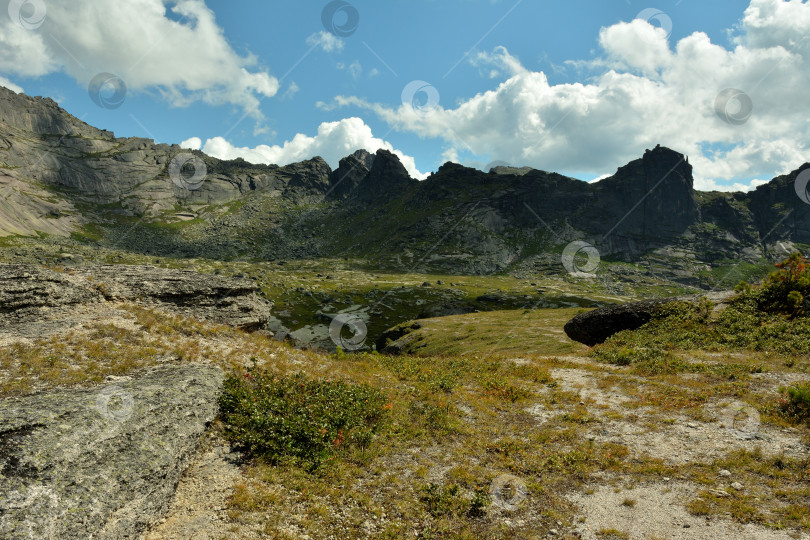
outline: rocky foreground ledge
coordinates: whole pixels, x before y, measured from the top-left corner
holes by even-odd
[[[193,365],[163,366],[111,381],[107,385],[91,390],[54,391],[0,401],[0,539],[86,538],[115,539],[136,537],[165,513],[181,476],[197,448],[200,436],[217,413],[217,402],[224,376],[218,367]]]
[[[157,268],[152,266],[101,265],[85,266],[69,271],[58,271],[32,265],[0,264],[0,333],[33,337],[49,334],[73,326],[113,308],[115,302],[134,302],[156,307],[168,308],[175,313],[200,319],[226,324],[250,331],[265,329],[270,317],[270,303],[258,296],[256,284],[246,279],[200,274],[195,272]]]
[[[129,373],[127,377],[111,377],[93,389],[62,389],[0,400],[0,539],[59,539],[76,538],[115,539],[139,537],[166,513],[182,474],[195,454],[207,425],[215,418],[224,375],[219,367],[199,364],[163,365]],[[64,272],[30,265],[0,264],[0,344],[61,334],[97,321],[113,320],[127,314],[122,303],[135,303],[177,314],[251,330],[266,329],[272,305],[260,297],[253,281],[144,266],[85,266]]]

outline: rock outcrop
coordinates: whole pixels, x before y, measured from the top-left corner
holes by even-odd
[[[698,302],[701,298],[706,298],[712,302],[716,309],[722,307],[736,294],[732,291],[722,291],[703,295],[693,295],[643,300],[639,301],[601,307],[575,316],[565,324],[564,330],[569,338],[589,346],[593,346],[602,343],[611,336],[623,330],[636,330],[651,320],[656,310],[664,304],[676,301]]]
[[[256,284],[248,279],[206,275],[190,271],[169,270],[148,266],[133,266],[112,265],[86,267],[76,271],[91,280],[108,301],[139,301],[168,306],[173,312],[221,323],[247,330],[259,330],[265,328],[270,316],[270,303],[258,296]]]
[[[760,236],[775,239],[788,238],[794,242],[810,244],[810,184],[803,182],[804,192],[800,197],[797,191],[801,187],[796,184],[800,174],[810,174],[810,163],[806,163],[796,170],[786,175],[780,176],[768,183],[757,187],[753,192],[748,194],[749,206],[752,210]]]
[[[320,156],[303,162],[291,164],[279,169],[277,174],[285,183],[285,195],[289,198],[298,200],[303,197],[312,196],[322,198],[323,194],[329,189],[329,179],[332,172],[328,164]]]
[[[103,297],[95,287],[83,277],[29,265],[15,265],[1,264],[0,269],[0,315],[8,320],[14,319],[20,322],[31,321],[41,316],[48,310],[101,301]]]
[[[83,316],[92,317],[94,312],[110,309],[117,302],[126,301],[166,308],[174,312],[205,320],[227,324],[247,330],[260,330],[265,328],[270,317],[271,304],[257,295],[257,286],[251,280],[198,274],[194,272],[163,269],[147,266],[83,266],[71,271],[61,272],[36,266],[0,264],[0,326],[2,333],[32,335],[54,331],[78,324]]]
[[[364,150],[359,150],[354,153],[340,160],[339,167],[332,172],[329,178],[329,189],[327,193],[328,197],[336,199],[343,199],[356,190],[359,185],[368,175],[372,167],[375,156]]]
[[[409,342],[408,338],[413,332],[422,328],[421,323],[414,321],[398,325],[384,332],[377,340],[375,344],[377,351],[382,353],[395,355],[400,354],[405,346]]]
[[[8,173],[0,171],[0,236],[14,235],[33,236],[38,231],[49,235],[68,236],[81,225],[82,221],[78,211],[69,201],[57,198],[39,185],[22,181]]]
[[[0,538],[11,540],[79,538],[114,539],[135,538],[162,516],[168,507],[179,479],[196,449],[207,424],[215,417],[224,375],[219,368],[199,365],[158,367],[112,381],[106,386],[91,390],[53,391],[0,401]]]
[[[572,340],[591,346],[602,343],[611,336],[623,330],[634,330],[642,326],[651,320],[655,309],[664,304],[675,300],[675,298],[667,298],[665,299],[654,299],[615,305],[607,306],[577,315],[565,324],[564,331]]]
[[[361,201],[370,202],[397,198],[420,183],[416,180],[412,179],[396,155],[384,149],[380,149],[376,153],[368,175],[360,182],[355,190],[356,195]]]
[[[686,156],[667,148],[658,146],[645,152],[642,158],[635,160],[620,168],[613,176],[596,183],[590,206],[581,217],[576,227],[604,235],[601,241],[612,252],[634,252],[639,245],[643,251],[656,246],[671,244],[699,219],[699,215],[693,185],[692,168]]]

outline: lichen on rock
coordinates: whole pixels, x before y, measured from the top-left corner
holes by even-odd
[[[216,402],[222,386],[223,372],[215,367],[191,364],[182,366],[163,366],[119,379],[106,386],[90,390],[61,390],[3,400],[0,404],[0,537],[7,539],[52,538],[131,538],[144,530],[162,516],[168,507],[179,479],[197,448],[199,438],[216,414]]]

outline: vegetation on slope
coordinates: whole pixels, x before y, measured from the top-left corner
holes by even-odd
[[[708,439],[720,432],[714,407],[732,399],[750,404],[761,416],[763,434],[810,442],[810,426],[805,424],[808,390],[807,317],[779,306],[764,312],[757,301],[762,290],[782,281],[776,280],[750,290],[723,311],[673,304],[640,331],[618,335],[587,358],[583,347],[567,341],[560,328],[577,309],[476,313],[422,321],[416,354],[327,354],[298,350],[268,338],[135,307],[130,308],[131,319],[99,322],[61,339],[43,338],[0,348],[0,372],[5,396],[60,386],[97,384],[112,375],[167,361],[217,363],[232,374],[223,399],[221,420],[212,428],[246,450],[242,473],[227,502],[227,519],[234,538],[344,537],[497,538],[545,537],[553,529],[569,539],[582,516],[568,494],[579,493],[588,498],[602,485],[643,506],[635,488],[650,485],[667,486],[668,479],[698,487],[688,506],[692,514],[805,532],[810,530],[810,461],[766,439],[709,439],[712,453],[696,454],[688,464],[671,462],[680,457],[666,445],[691,429]],[[739,491],[718,483],[717,470],[728,469],[745,488]],[[347,287],[355,277],[333,268],[334,278],[318,285]],[[223,263],[222,272],[258,273],[264,268]],[[312,291],[314,273],[324,269],[311,267],[299,283]],[[273,271],[271,283],[299,270],[288,266]],[[787,299],[795,288],[782,286],[784,294],[764,297]],[[619,500],[617,512],[633,509]],[[464,278],[472,291],[478,278]]]
[[[388,339],[386,345],[395,345],[400,353],[425,357],[438,356],[489,356],[560,355],[583,354],[587,351],[587,346],[570,340],[561,329],[567,321],[582,310],[579,308],[554,308],[556,309],[504,310],[440,317],[406,322],[394,327],[391,333],[405,337],[396,345]]]
[[[797,366],[806,373],[810,351],[810,319],[807,300],[810,296],[810,261],[796,253],[776,265],[777,270],[771,273],[759,287],[742,281],[737,288],[738,294],[725,309],[717,310],[705,299],[700,304],[676,302],[660,306],[652,320],[638,330],[620,332],[594,348],[592,355],[598,360],[615,364],[632,366],[633,372],[645,374],[669,374],[681,372],[708,373],[734,380],[749,373],[758,373],[778,362],[790,367]],[[801,420],[810,420],[810,381],[781,389],[785,396],[778,406],[786,416]],[[716,362],[717,354],[737,361]],[[698,361],[695,356],[704,356]]]
[[[290,376],[280,376],[270,371],[252,368],[246,371],[243,377],[232,375],[226,379],[220,405],[222,417],[228,426],[227,437],[254,457],[260,457],[275,464],[289,457],[310,469],[315,469],[333,458],[337,452],[353,447],[364,449],[370,444],[376,427],[393,404],[378,391],[366,385],[349,384],[344,381],[310,380],[302,373]]]
[[[738,294],[725,309],[716,310],[707,299],[700,303],[675,302],[659,306],[652,320],[638,330],[621,332],[594,348],[593,354],[597,359],[622,365],[633,365],[636,370],[651,372],[671,372],[710,369],[707,365],[686,361],[681,353],[695,349],[718,353],[753,351],[776,355],[787,360],[798,360],[810,353],[810,317],[803,316],[806,310],[804,296],[810,293],[810,268],[801,256],[796,255],[777,265],[778,270],[774,272],[758,287],[745,283],[738,286]]]

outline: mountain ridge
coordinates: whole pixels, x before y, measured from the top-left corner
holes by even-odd
[[[121,138],[83,123],[48,98],[33,98],[0,88],[0,187],[5,193],[0,235],[45,234],[64,236],[91,226],[101,226],[102,237],[127,249],[166,255],[265,258],[349,256],[371,259],[385,266],[418,267],[471,273],[561,271],[559,260],[563,247],[577,240],[592,245],[603,259],[659,266],[670,278],[694,282],[696,273],[711,274],[717,263],[740,260],[755,265],[780,257],[786,251],[810,245],[810,207],[795,194],[794,183],[807,164],[748,193],[703,192],[695,190],[689,157],[659,145],[617,169],[615,174],[594,183],[536,169],[500,167],[484,172],[448,161],[422,181],[411,178],[395,154],[382,149],[373,154],[361,149],[342,159],[334,170],[320,157],[284,166],[251,164],[241,159],[223,161],[203,153],[139,138]],[[151,228],[143,238],[124,240],[115,231],[126,215],[137,220],[134,226]],[[169,232],[158,229],[176,223]]]

